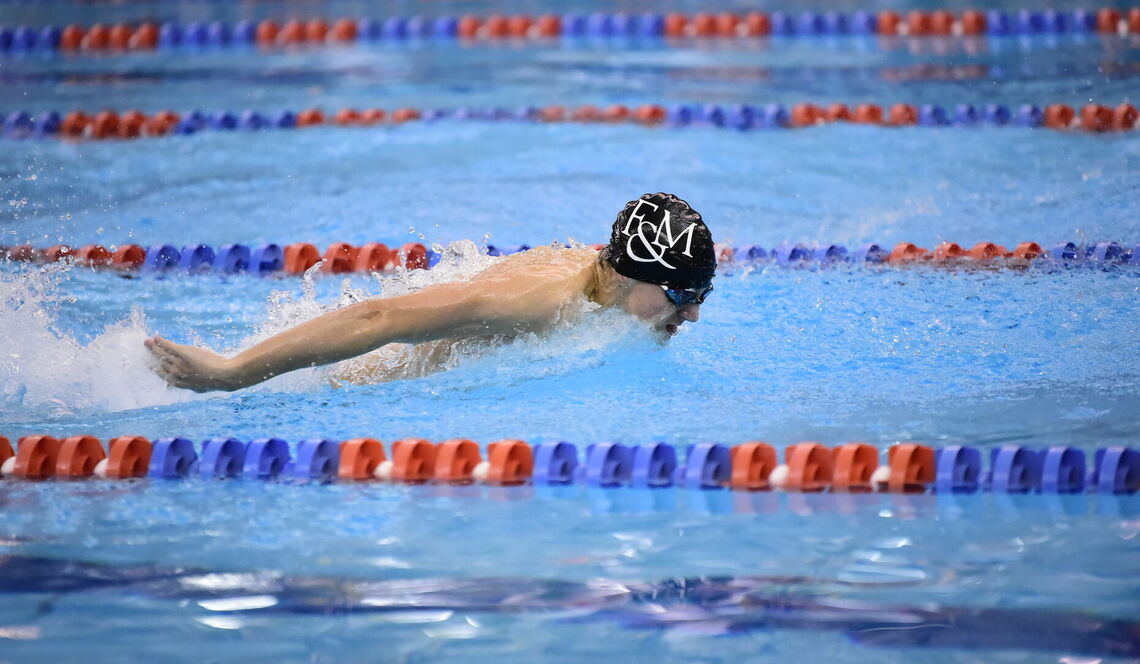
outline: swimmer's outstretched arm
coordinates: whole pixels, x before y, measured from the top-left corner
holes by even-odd
[[[201,392],[216,390],[237,390],[296,369],[333,363],[363,354],[389,343],[418,343],[445,338],[517,333],[541,328],[552,322],[562,302],[540,283],[466,282],[435,285],[413,294],[358,303],[321,316],[270,338],[229,359],[206,349],[174,343],[157,336],[144,342],[159,362],[156,372],[173,386]]]

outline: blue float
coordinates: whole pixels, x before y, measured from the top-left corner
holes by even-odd
[[[877,33],[878,20],[875,14],[864,10],[853,12],[850,22],[851,32],[858,35],[872,35]]]
[[[251,442],[246,451],[242,472],[242,476],[247,479],[275,479],[285,470],[290,462],[290,454],[287,442],[278,438],[261,438]]]
[[[579,481],[587,485],[605,487],[618,486],[629,482],[632,470],[632,450],[624,445],[612,443],[594,443],[587,447],[585,465],[577,470]]]
[[[748,262],[756,262],[767,259],[769,256],[768,252],[762,247],[758,245],[745,245],[734,251],[734,256],[737,261]]]
[[[448,118],[448,110],[436,108],[434,109],[427,109],[423,111],[422,118],[422,122],[432,122]]]
[[[687,105],[672,105],[667,108],[666,115],[668,123],[675,126],[684,126],[690,124],[694,119],[696,114],[692,107]]]
[[[636,18],[637,28],[637,34],[646,38],[657,38],[662,36],[664,32],[665,22],[664,16],[659,13],[646,13],[640,15]]]
[[[989,486],[992,491],[1004,493],[1025,493],[1037,491],[1041,487],[1042,469],[1042,458],[1038,452],[1021,446],[1007,445],[990,449],[990,469]]]
[[[428,269],[435,267],[439,263],[442,258],[442,254],[433,250],[429,248],[427,251]]]
[[[170,48],[179,46],[182,42],[183,30],[177,23],[171,22],[166,22],[160,26],[159,31],[158,46],[165,48]]]
[[[813,252],[808,248],[799,244],[793,245],[786,244],[776,247],[773,251],[773,255],[778,263],[785,265],[793,263],[798,263],[810,260]]]
[[[1127,262],[1133,265],[1140,265],[1140,244],[1136,244],[1128,253],[1128,257]]]
[[[231,35],[233,43],[240,45],[248,45],[253,43],[256,39],[256,25],[251,21],[247,20],[243,20],[235,24]]]
[[[232,35],[228,24],[222,21],[214,21],[209,24],[207,31],[206,40],[208,44],[218,46],[227,46],[230,44]]]
[[[1053,9],[1046,9],[1041,12],[1043,31],[1049,33],[1064,33],[1069,31],[1070,26],[1067,16],[1063,13]]]
[[[240,476],[245,462],[246,450],[245,443],[235,438],[218,437],[205,440],[202,447],[202,453],[198,463],[198,473],[201,478],[205,479],[228,478]]]
[[[1012,115],[1008,107],[1000,104],[989,104],[984,108],[983,115],[987,122],[994,125],[1003,126],[1010,123]]]
[[[1085,490],[1086,482],[1086,455],[1081,449],[1065,446],[1051,446],[1044,453],[1041,486],[1041,491],[1048,493],[1081,493]]]
[[[6,137],[11,138],[25,138],[31,135],[34,129],[34,121],[31,115],[24,111],[17,111],[6,116],[3,121],[3,132]]]
[[[0,25],[0,51],[7,51],[11,49],[14,35],[12,29],[6,26]]]
[[[262,114],[252,110],[245,110],[237,117],[237,125],[239,129],[247,131],[257,131],[266,128],[270,123],[268,119]]]
[[[183,246],[178,265],[180,270],[188,272],[209,272],[213,267],[215,259],[215,252],[210,246],[203,244]]]
[[[186,478],[190,473],[194,464],[198,458],[193,445],[189,439],[178,437],[157,439],[153,444],[147,476],[156,479],[177,479]]]
[[[677,457],[675,448],[665,443],[649,443],[636,446],[633,451],[633,466],[631,474],[631,485],[636,488],[652,488],[673,486],[674,477],[677,467]]]
[[[200,22],[192,22],[185,26],[182,33],[182,42],[183,46],[200,47],[209,45],[209,31],[206,25]]]
[[[623,12],[618,12],[611,16],[611,28],[613,36],[622,37],[632,36],[635,32],[638,26],[634,17]]]
[[[827,34],[840,35],[848,34],[851,30],[850,21],[846,13],[834,11],[828,11],[823,14],[822,20],[823,22],[823,32]]]
[[[423,39],[431,36],[432,32],[432,24],[428,19],[422,16],[416,15],[409,18],[406,23],[405,27],[408,37],[416,39]]]
[[[945,110],[939,106],[927,104],[920,106],[918,113],[918,124],[921,126],[944,126],[950,124],[950,121]]]
[[[563,36],[570,37],[581,37],[586,34],[587,18],[581,14],[573,13],[568,13],[563,16],[561,22]]]
[[[178,267],[181,257],[180,253],[177,248],[171,245],[152,245],[147,250],[146,257],[141,269],[145,271],[159,272],[169,270]]]
[[[229,274],[248,271],[250,262],[250,250],[247,246],[239,244],[227,244],[221,246],[216,253],[213,263],[214,271],[224,274]]]
[[[382,29],[380,22],[370,18],[360,18],[357,23],[358,40],[363,41],[375,41],[379,39],[381,35]],[[438,29],[438,21],[433,27]],[[447,35],[436,35],[442,37]],[[454,36],[454,30],[451,35]]]
[[[441,39],[452,39],[456,37],[458,33],[458,19],[449,15],[443,15],[436,18],[432,24],[432,33],[434,37]]]
[[[1069,15],[1069,23],[1073,31],[1079,33],[1095,31],[1097,21],[1095,13],[1084,9],[1075,9]]]
[[[1044,118],[1043,110],[1038,106],[1029,104],[1019,106],[1015,119],[1015,124],[1021,126],[1034,128],[1039,127],[1043,124]]]
[[[744,131],[752,128],[755,122],[756,117],[756,113],[755,109],[747,105],[735,105],[729,109],[727,122],[730,127]]]
[[[790,117],[788,111],[783,105],[774,103],[763,106],[762,117],[763,126],[767,128],[783,128],[788,126],[790,122]]]
[[[534,458],[533,481],[539,485],[564,485],[572,483],[576,479],[579,462],[577,449],[574,445],[564,442],[544,443],[534,448]]]
[[[337,473],[339,464],[339,445],[334,441],[317,438],[302,440],[298,445],[296,458],[293,464],[291,475],[296,479],[327,481],[334,479]]]
[[[1021,34],[1038,34],[1044,32],[1046,27],[1045,21],[1043,15],[1038,11],[1026,9],[1020,9],[1016,15],[1016,31]]]
[[[936,466],[935,491],[942,493],[974,493],[979,489],[982,472],[982,454],[977,448],[965,446],[952,445],[936,449]]]
[[[803,11],[799,16],[796,27],[796,33],[804,35],[819,35],[824,33],[826,28],[824,19],[820,14],[810,11]]]
[[[207,122],[208,126],[212,129],[219,130],[235,130],[238,126],[238,118],[232,113],[228,111],[217,111],[209,116]]]
[[[823,263],[842,261],[846,260],[848,252],[845,246],[832,244],[834,245],[817,246],[813,251],[813,256],[816,261]]]
[[[296,115],[290,111],[286,110],[278,113],[273,117],[273,126],[279,128],[294,128],[296,125]]]
[[[30,51],[35,49],[38,38],[37,32],[33,29],[27,26],[18,26],[12,34],[12,40],[11,47],[13,51]]]
[[[977,123],[979,119],[979,115],[976,108],[970,104],[960,104],[955,107],[954,116],[954,123],[961,125],[972,125]]]
[[[57,49],[62,35],[62,30],[56,26],[50,25],[42,28],[39,32],[37,43],[40,49],[53,50]]]
[[[987,32],[992,35],[1000,36],[1009,34],[1011,30],[1011,22],[1009,16],[1006,12],[998,10],[991,10],[986,13],[986,20]]]
[[[385,39],[392,39],[396,40],[406,38],[408,34],[406,19],[394,16],[390,16],[383,21],[381,28],[381,36]]]
[[[1100,263],[1124,263],[1128,258],[1126,250],[1122,246],[1115,242],[1101,242],[1086,248],[1087,258]]]
[[[1080,248],[1071,242],[1055,244],[1049,251],[1049,255],[1052,259],[1060,261],[1069,262],[1080,261],[1083,255]]]
[[[254,247],[250,253],[249,264],[250,271],[262,275],[268,274],[282,270],[284,266],[284,257],[282,248],[278,245],[273,243],[266,243]]]
[[[53,135],[58,133],[61,122],[60,114],[54,111],[48,111],[40,114],[35,118],[34,125],[34,134],[39,137]]]
[[[708,489],[721,488],[730,481],[732,473],[731,452],[727,446],[720,444],[702,443],[688,446],[685,467],[678,471],[679,481],[684,488],[691,489]]]
[[[585,31],[588,36],[595,37],[608,37],[613,35],[613,20],[611,15],[603,12],[594,12],[587,17]]]
[[[1098,449],[1095,454],[1095,467],[1089,482],[1099,494],[1130,494],[1140,490],[1140,452],[1131,448],[1120,446],[1112,446]]]
[[[717,105],[709,104],[701,107],[700,112],[700,118],[701,122],[719,127],[724,125],[726,116],[723,108]]]
[[[541,110],[538,106],[529,105],[518,108],[514,111],[513,116],[516,119],[524,121],[532,121],[537,119],[540,116]]]
[[[789,36],[795,34],[795,21],[792,16],[782,11],[774,11],[769,15],[770,21],[771,34],[775,36]]]
[[[859,247],[849,254],[851,261],[859,263],[880,263],[885,261],[889,253],[879,245],[874,243],[870,243]]]

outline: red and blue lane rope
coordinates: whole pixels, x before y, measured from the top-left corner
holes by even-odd
[[[109,249],[97,244],[80,247],[57,245],[41,249],[28,245],[0,247],[0,259],[13,263],[67,263],[90,268],[149,273],[301,275],[316,267],[320,274],[391,272],[400,269],[430,269],[439,262],[441,255],[419,243],[406,243],[398,248],[381,243],[369,243],[359,246],[341,242],[330,244],[323,253],[311,243],[245,245],[228,244],[215,248],[205,244],[191,244],[180,248],[166,243],[144,247],[130,243]],[[1084,244],[1065,242],[1046,247],[1035,242],[1021,242],[1011,250],[996,243],[980,242],[968,248],[953,242],[943,242],[930,250],[905,241],[889,248],[871,242],[850,249],[838,244],[810,246],[799,244],[784,244],[774,247],[716,245],[718,263],[725,266],[774,265],[785,267],[841,264],[907,266],[925,265],[1006,267],[1020,269],[1034,265],[1111,267],[1116,266],[1140,266],[1140,244],[1130,247],[1111,241]],[[488,255],[507,255],[531,249],[528,245],[506,246],[488,245]],[[589,245],[598,250],[603,245]]]
[[[987,449],[958,445],[934,447],[908,442],[888,447],[884,464],[877,447],[859,441],[828,447],[814,441],[784,447],[782,464],[773,445],[756,440],[734,446],[712,443],[689,445],[682,450],[662,442],[636,445],[592,443],[583,450],[568,442],[551,442],[533,446],[515,438],[488,443],[485,457],[475,441],[459,438],[436,443],[413,437],[392,442],[388,453],[377,438],[358,438],[342,441],[311,437],[293,445],[274,437],[245,441],[231,437],[213,437],[197,445],[186,437],[167,437],[153,441],[137,436],[115,437],[104,446],[98,438],[82,435],[59,439],[44,434],[20,437],[14,451],[8,439],[0,435],[0,477],[28,480],[102,478],[203,479],[238,478],[263,480],[374,481],[414,483],[517,485],[582,485],[598,487],[717,489],[808,492],[973,493],[980,492],[1077,494],[1081,493],[1128,494],[1140,491],[1140,451],[1126,446],[1100,447],[1090,459],[1081,448],[1060,445],[1043,448],[1009,445]]]
[[[543,106],[437,109],[399,108],[394,110],[345,108],[329,114],[317,108],[267,113],[251,110],[178,113],[167,109],[149,114],[136,110],[121,112],[108,110],[95,113],[46,111],[35,114],[25,111],[0,112],[0,134],[9,139],[54,137],[72,140],[132,139],[173,135],[187,136],[204,131],[243,132],[323,126],[356,127],[394,126],[414,122],[458,121],[603,124],[633,124],[646,127],[712,127],[738,130],[793,129],[819,126],[841,122],[884,127],[1021,127],[1094,132],[1131,131],[1140,126],[1140,114],[1132,103],[1123,102],[1114,106],[1090,103],[1076,109],[1066,104],[1034,105],[976,104],[962,103],[948,107],[931,104],[915,105],[898,102],[885,108],[877,104],[798,104],[788,107],[782,104],[749,105],[688,104],[625,106]]]
[[[591,39],[595,40],[664,39],[667,44],[688,39],[733,39],[829,36],[899,36],[922,37],[1086,34],[1121,35],[1140,34],[1140,8],[1103,7],[1096,11],[1025,8],[1017,11],[967,9],[959,13],[946,9],[909,11],[799,12],[639,13],[607,12],[530,15],[516,14],[417,16],[406,17],[285,20],[190,22],[155,22],[54,26],[0,26],[0,52],[26,53],[39,50],[75,53],[94,53],[251,46],[266,48],[369,42],[400,43],[426,39],[471,42],[493,42],[513,40]]]

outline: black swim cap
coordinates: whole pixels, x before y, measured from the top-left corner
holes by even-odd
[[[679,289],[699,289],[709,286],[715,274],[716,263],[713,239],[700,214],[692,209],[685,201],[672,194],[648,194],[627,203],[614,222],[610,242],[602,254],[617,273],[629,278]]]

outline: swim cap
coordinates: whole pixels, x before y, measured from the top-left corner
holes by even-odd
[[[715,274],[716,263],[713,239],[700,214],[692,209],[685,201],[672,194],[648,194],[627,203],[614,222],[610,241],[603,255],[618,274],[634,279],[678,289],[699,289],[709,286]]]

